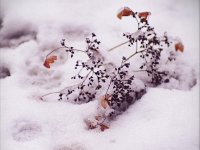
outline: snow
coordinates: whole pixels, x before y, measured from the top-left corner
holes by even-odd
[[[11,76],[0,79],[1,115],[1,150],[8,150],[86,150],[106,150],[110,149],[117,150],[130,150],[134,149],[141,150],[153,149],[158,150],[199,150],[199,79],[195,86],[187,87],[192,81],[193,76],[199,78],[199,47],[198,43],[199,39],[199,7],[199,2],[196,0],[191,1],[171,0],[167,1],[161,0],[139,0],[126,2],[122,1],[108,1],[104,0],[100,1],[60,0],[39,1],[11,0],[2,0],[0,18],[3,22],[0,32],[0,67],[2,66],[9,69]],[[180,54],[180,63],[167,69],[173,72],[175,69],[181,76],[181,82],[172,81],[168,84],[155,88],[147,88],[147,93],[127,110],[110,123],[110,129],[106,130],[102,132],[98,130],[88,130],[84,120],[92,116],[97,112],[98,100],[79,105],[65,102],[51,101],[41,101],[38,97],[49,92],[58,91],[69,85],[76,84],[76,81],[70,80],[70,77],[74,75],[73,66],[75,60],[85,58],[81,53],[72,60],[61,52],[58,54],[62,56],[62,61],[58,62],[50,69],[44,68],[43,63],[46,54],[58,46],[62,38],[66,38],[69,44],[78,48],[85,47],[84,39],[94,31],[101,43],[101,49],[107,60],[119,65],[122,53],[127,57],[133,52],[125,46],[107,53],[107,49],[127,40],[123,38],[122,33],[129,32],[134,33],[137,25],[126,16],[120,20],[116,18],[117,10],[125,5],[136,11],[150,11],[152,15],[149,17],[151,25],[155,26],[156,31],[161,35],[166,31],[171,36],[178,36],[184,44],[185,50],[183,54]]]

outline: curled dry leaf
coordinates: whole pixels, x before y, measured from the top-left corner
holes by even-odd
[[[100,128],[102,132],[103,131],[107,129],[109,129],[109,127],[108,126],[104,124],[100,124]]]
[[[50,68],[50,64],[54,63],[55,60],[57,60],[57,56],[50,56],[48,57],[47,57],[44,63],[44,65],[46,68]]]
[[[175,44],[175,50],[178,51],[183,52],[184,50],[184,45],[180,42],[179,42]]]
[[[102,97],[101,100],[101,106],[105,109],[109,107],[109,102],[108,104],[109,98],[112,96],[110,95],[106,95]]]
[[[131,9],[127,7],[124,7],[120,9],[117,15],[118,18],[121,19],[122,19],[123,16],[127,16],[134,15],[134,13]]]
[[[151,15],[151,13],[149,12],[141,12],[137,15],[145,21],[147,21],[149,15]]]

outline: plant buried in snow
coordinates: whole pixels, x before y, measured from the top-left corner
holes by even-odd
[[[72,86],[67,87],[60,91],[59,92],[59,99],[57,100],[63,100],[63,98],[78,103],[83,103],[88,102],[94,99],[96,95],[98,90],[102,88],[102,84],[106,82],[106,79],[110,78],[108,74],[107,76],[106,70],[104,66],[104,57],[100,54],[99,49],[99,47],[100,41],[97,40],[96,36],[93,32],[91,38],[86,38],[86,42],[87,46],[86,50],[79,50],[72,47],[68,47],[65,43],[65,39],[61,40],[62,49],[63,47],[68,54],[69,52],[72,59],[74,55],[76,52],[81,52],[87,55],[88,56],[88,60],[84,61],[76,61],[75,67],[74,68],[79,70],[78,74],[70,78],[73,79],[77,79],[82,80],[79,84]],[[52,54],[52,52],[47,55],[44,65],[46,66],[44,67],[50,68],[50,66],[47,62],[53,63],[52,62],[52,57],[55,58],[55,56],[48,56]],[[74,97],[73,93],[76,93],[77,96]],[[83,75],[83,72],[87,72],[86,75]]]
[[[170,41],[166,33],[162,37],[158,37],[154,30],[154,28],[150,26],[148,22],[148,17],[152,14],[149,12],[133,12],[130,8],[126,7],[125,7],[121,9],[117,16],[120,19],[125,16],[132,16],[137,21],[138,29],[135,33],[125,33],[122,35],[129,39],[128,40],[128,46],[130,47],[134,45],[135,44],[136,45],[136,49],[135,53],[131,55],[128,59],[137,54],[141,55],[140,56],[144,61],[144,62],[137,71],[138,72],[142,71],[147,73],[147,74],[151,80],[151,85],[155,86],[159,85],[164,82],[166,83],[169,82],[169,76],[168,72],[160,70],[160,65],[159,67],[162,52],[166,47],[170,47],[170,46],[173,42],[174,41]],[[184,48],[183,44],[181,42],[177,42],[176,44],[175,42],[175,47],[176,51],[178,51],[183,52]],[[170,52],[170,54],[167,61],[171,61],[176,60],[175,53],[176,52]]]
[[[60,100],[66,99],[78,103],[83,103],[91,101],[98,95],[98,91],[103,87],[107,87],[103,98],[101,103],[102,107],[107,106],[113,110],[108,114],[103,117],[96,116],[95,119],[98,123],[96,125],[92,125],[91,128],[101,127],[101,131],[109,127],[103,124],[107,117],[111,117],[117,113],[115,112],[119,112],[119,114],[124,111],[133,103],[140,98],[145,92],[145,88],[140,91],[135,91],[132,85],[134,84],[134,74],[130,75],[131,70],[129,68],[130,64],[130,60],[133,56],[138,55],[143,59],[143,63],[140,66],[136,72],[145,72],[150,79],[151,85],[155,86],[159,85],[163,83],[169,82],[170,74],[166,71],[160,70],[160,63],[161,55],[164,49],[172,45],[173,41],[170,41],[167,35],[165,33],[163,37],[158,37],[154,30],[154,28],[150,26],[148,22],[148,17],[152,14],[149,12],[133,12],[129,7],[123,7],[117,15],[117,17],[120,19],[125,16],[132,16],[137,22],[137,31],[134,33],[126,33],[122,34],[129,40],[114,47],[109,50],[110,51],[128,43],[129,47],[135,46],[135,52],[127,58],[123,56],[122,59],[121,65],[118,67],[111,65],[111,72],[107,70],[108,64],[104,62],[104,57],[100,54],[99,47],[100,41],[98,41],[95,34],[93,32],[91,38],[86,38],[86,42],[87,46],[86,50],[79,50],[72,47],[66,46],[65,40],[61,41],[62,48],[73,57],[76,52],[80,52],[84,53],[88,56],[88,60],[84,61],[77,61],[74,69],[79,69],[79,73],[71,78],[74,79],[78,79],[82,81],[78,84],[73,86],[67,87],[56,93],[59,93]],[[54,50],[47,55],[44,64],[45,67],[50,68],[50,64],[54,63],[57,58],[56,56],[50,56],[55,50],[59,50],[60,48]],[[175,44],[175,50],[178,51],[183,52],[184,48],[183,44],[180,41]],[[167,61],[171,62],[176,59],[175,52],[170,52],[170,54]],[[103,118],[103,121],[99,122],[99,118]],[[87,72],[83,76],[82,72]],[[42,98],[47,95],[46,93]]]
[[[126,103],[131,104],[134,99],[132,96],[132,93],[136,92],[132,89],[132,83],[134,79],[134,75],[130,76],[129,77],[129,72],[127,71],[128,67],[129,69],[130,63],[126,63],[126,58],[124,57],[123,56],[122,61],[120,66],[115,68],[116,69],[112,72],[113,76],[110,78],[110,82],[105,95],[111,95],[111,97],[109,101],[108,102],[109,106],[113,109],[115,110],[117,109],[115,108],[120,109],[122,102],[123,104],[126,100]],[[110,90],[113,92],[109,93],[109,91]]]

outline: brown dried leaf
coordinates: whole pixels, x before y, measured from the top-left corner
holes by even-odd
[[[100,128],[102,132],[103,131],[107,129],[109,129],[109,127],[108,126],[104,124],[100,124]]]
[[[141,12],[137,15],[145,21],[147,21],[149,15],[151,15],[151,12]]]
[[[101,101],[101,106],[105,109],[109,106],[107,101],[104,99],[102,100]]]
[[[105,109],[109,107],[109,105],[108,101],[111,96],[112,95],[106,95],[102,97],[101,100],[101,106]]]
[[[122,19],[123,16],[129,16],[134,14],[134,13],[131,9],[127,7],[122,7],[124,8],[121,8],[117,15],[118,18],[121,19]]]
[[[183,52],[184,50],[184,45],[180,42],[179,42],[175,44],[175,50],[178,51]]]
[[[48,57],[47,57],[44,63],[44,65],[46,68],[50,68],[50,64],[54,63],[55,60],[57,60],[57,56],[50,56]]]

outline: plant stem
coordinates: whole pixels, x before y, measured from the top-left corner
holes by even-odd
[[[60,93],[60,91],[58,92],[51,92],[41,96],[40,98],[43,102],[45,100],[43,98],[46,96],[57,93]]]
[[[135,71],[132,72],[139,72],[148,71],[146,70],[137,70]]]
[[[145,49],[144,50],[138,51],[137,51],[128,57],[124,62],[124,63],[128,61],[128,60],[134,56],[139,53],[141,53],[147,50]]]
[[[140,23],[139,22],[137,18],[137,17],[134,18],[136,19],[138,26],[138,31],[139,29]]]
[[[122,43],[118,45],[107,50],[107,51],[111,51],[119,47],[128,43],[129,41],[130,40],[127,41]]]
[[[83,84],[86,80],[92,71],[90,71],[85,77],[85,79],[80,83],[72,86],[66,87],[63,89],[59,91],[47,93],[47,94],[41,96],[40,98],[43,102],[45,100],[43,98],[46,96],[57,93],[62,93],[62,91],[70,87],[76,86],[83,85]]]
[[[112,78],[111,78],[108,88],[107,88],[105,96],[106,96],[110,87],[112,82]]]
[[[130,40],[127,41],[122,43],[118,45],[107,50],[107,51],[111,51],[119,47],[128,43],[129,41]],[[139,29],[140,24],[137,18],[136,16],[135,18],[137,22],[138,27],[138,31]],[[136,44],[136,51],[137,49],[137,42]]]
[[[85,78],[80,85],[82,86],[83,84],[86,80],[92,71],[91,69],[90,71],[85,77]]]
[[[60,47],[56,48],[46,55],[46,58],[51,54],[54,52],[59,50],[63,48],[69,48],[67,47]],[[85,51],[83,50],[76,49],[72,49],[72,50],[80,52],[84,52],[85,54]]]

